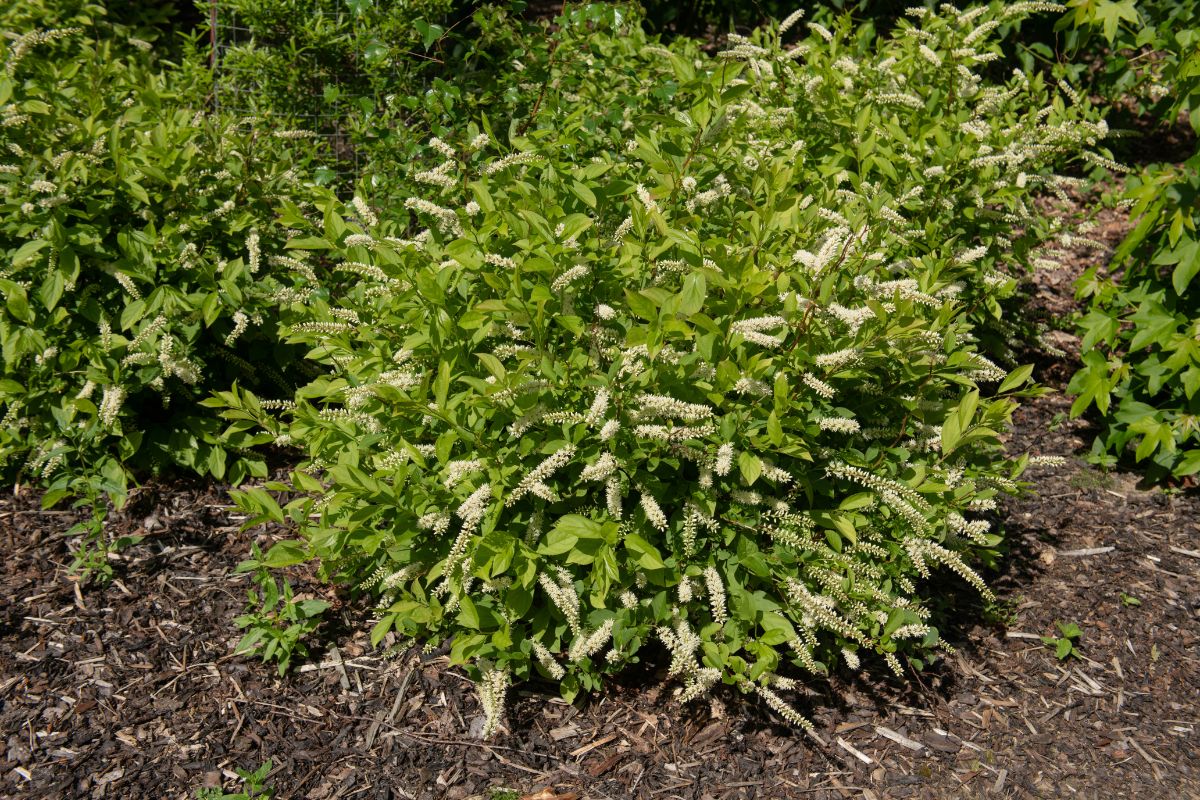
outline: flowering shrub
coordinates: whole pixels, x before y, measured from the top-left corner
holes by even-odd
[[[124,496],[127,466],[144,468],[172,463],[234,481],[266,473],[262,459],[243,449],[259,440],[246,430],[228,430],[199,402],[236,380],[260,388],[279,383],[288,392],[289,351],[275,332],[272,278],[281,268],[267,257],[286,241],[271,209],[284,193],[299,200],[304,190],[288,162],[301,158],[300,143],[236,132],[228,122],[176,106],[177,86],[137,47],[122,55],[109,40],[92,40],[78,27],[20,32],[0,45],[0,248],[6,255],[0,271],[0,347],[0,470],[8,480],[51,483],[48,505],[69,494]],[[69,20],[91,27],[91,17]]]
[[[379,597],[376,642],[392,631],[427,641],[452,636],[452,658],[476,675],[490,731],[496,730],[509,681],[540,675],[559,681],[564,697],[595,688],[655,638],[667,648],[686,700],[722,681],[755,691],[788,720],[807,723],[780,695],[792,667],[815,673],[876,658],[899,674],[904,652],[919,666],[941,643],[922,597],[922,580],[944,567],[987,594],[976,565],[994,560],[1000,539],[979,516],[1017,485],[1025,459],[1006,460],[998,444],[1031,369],[1002,370],[981,354],[977,323],[995,317],[1023,262],[1048,227],[1034,211],[1033,194],[1062,184],[1051,168],[1088,150],[1105,131],[1071,100],[1021,72],[996,87],[974,71],[994,57],[989,34],[1001,21],[1047,5],[1031,3],[939,16],[924,11],[872,48],[816,24],[804,38],[796,15],[699,64],[662,50],[646,53],[647,82],[673,82],[669,104],[645,97],[628,119],[596,120],[583,111],[499,143],[492,129],[429,143],[439,162],[416,165],[410,180],[429,188],[392,209],[328,201],[320,228],[293,209],[281,221],[302,230],[288,252],[317,252],[329,269],[297,279],[283,314],[288,340],[305,346],[326,372],[288,400],[266,403],[243,389],[222,394],[228,420],[259,425],[309,456],[288,487],[301,493],[283,508],[263,489],[234,494],[251,519],[293,520],[302,539],[278,543],[256,565],[280,567],[316,558],[325,577]]]

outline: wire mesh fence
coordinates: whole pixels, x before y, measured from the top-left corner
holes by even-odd
[[[362,167],[353,129],[378,103],[380,76],[388,73],[387,64],[370,64],[371,59],[386,51],[382,43],[373,40],[377,32],[361,13],[370,0],[209,0],[213,106],[277,136],[313,136],[320,144],[323,164],[315,168],[319,182],[351,180],[359,175]]]

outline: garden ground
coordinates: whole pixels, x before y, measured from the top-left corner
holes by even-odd
[[[1078,457],[1092,439],[1086,421],[1065,421],[1069,401],[1057,393],[1029,402],[1019,413],[1010,449],[1069,457],[1068,466],[1029,472],[1038,494],[1007,503],[999,517],[1013,550],[991,582],[1000,600],[984,609],[968,589],[951,595],[949,639],[958,651],[906,685],[888,676],[881,663],[810,685],[798,704],[816,724],[813,736],[785,726],[757,701],[726,690],[684,709],[674,702],[663,659],[654,656],[600,699],[572,707],[529,685],[513,691],[505,732],[485,743],[474,736],[483,721],[471,684],[438,652],[381,658],[365,641],[365,607],[342,607],[322,652],[284,680],[259,662],[231,655],[248,579],[232,572],[250,544],[219,488],[184,484],[144,486],[112,524],[145,540],[120,556],[111,586],[81,590],[67,570],[70,511],[42,511],[29,491],[0,499],[0,538],[7,556],[0,568],[0,797],[191,798],[199,786],[235,786],[234,771],[272,760],[276,798],[489,798],[498,789],[592,798],[1200,797],[1200,498],[1193,492],[1143,491],[1132,473],[1094,471]],[[1071,281],[1087,260],[1082,254],[1060,272],[1040,274],[1034,308],[1053,315],[1069,310]],[[1067,356],[1041,359],[1039,380],[1060,391],[1074,368],[1073,341],[1061,340]],[[1040,637],[1058,634],[1057,621],[1081,628],[1076,655],[1060,662]],[[1103,225],[1093,235],[1119,241],[1121,229]],[[953,628],[956,609],[963,620],[987,620]],[[325,591],[299,577],[301,590]]]

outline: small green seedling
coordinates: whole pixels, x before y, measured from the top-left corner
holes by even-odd
[[[1073,656],[1078,657],[1077,648],[1078,641],[1082,636],[1082,630],[1074,623],[1055,622],[1062,635],[1058,637],[1048,636],[1041,637],[1043,644],[1055,647],[1056,656],[1060,661],[1065,660]]]
[[[243,786],[240,792],[229,794],[224,793],[220,788],[204,788],[196,790],[196,800],[270,800],[274,795],[274,789],[266,787],[266,779],[273,767],[272,761],[269,759],[255,770],[236,769],[237,774],[241,778]]]
[[[321,615],[329,606],[329,602],[313,599],[295,600],[291,583],[285,578],[278,582],[270,571],[275,547],[264,557],[256,543],[252,547],[252,558],[238,565],[236,572],[251,572],[251,580],[260,590],[248,589],[246,613],[234,619],[235,626],[246,631],[235,649],[235,654],[242,655],[257,653],[266,661],[277,661],[280,675],[286,673],[293,658],[306,658],[309,652],[302,640],[316,629],[321,621]]]
[[[1129,607],[1137,607],[1142,605],[1142,601],[1137,597],[1121,592],[1119,594],[1119,599],[1122,606]]]

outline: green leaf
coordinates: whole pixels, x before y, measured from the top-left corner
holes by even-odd
[[[34,319],[29,306],[25,289],[10,281],[3,281],[0,285],[0,289],[4,292],[7,298],[6,306],[10,314],[18,320],[27,323],[32,323]]]
[[[1116,2],[1112,0],[1097,0],[1092,13],[1092,21],[1102,25],[1104,38],[1110,43],[1114,42],[1121,20],[1128,21],[1136,27],[1141,22],[1136,6],[1136,0],[1120,0]]]
[[[451,365],[445,361],[441,361],[439,364],[437,377],[434,386],[435,401],[440,409],[445,410],[451,379]]]
[[[469,595],[464,593],[460,598],[460,612],[458,616],[458,621],[466,627],[478,631],[481,627],[480,617],[474,603],[471,599]]]
[[[997,394],[1004,394],[1015,390],[1026,383],[1032,375],[1034,365],[1030,364],[1018,367],[1010,372],[1001,384],[997,390]]]
[[[631,311],[640,318],[647,321],[655,321],[658,317],[658,306],[651,300],[642,293],[626,289],[625,294],[627,302]]]
[[[558,519],[551,532],[558,532],[575,537],[577,539],[604,539],[604,528],[600,523],[582,515],[568,514]]]
[[[665,564],[656,548],[636,533],[627,533],[624,538],[624,547],[637,556],[637,563],[644,569],[656,570],[665,568]]]
[[[590,208],[596,208],[597,199],[595,195],[589,187],[578,181],[573,181],[570,185],[570,191],[586,205]]]
[[[38,253],[43,249],[50,246],[50,242],[42,239],[37,239],[28,241],[21,245],[14,254],[11,260],[11,265],[14,270],[18,270],[30,263],[36,258]]]
[[[690,316],[700,311],[703,307],[706,294],[706,286],[704,276],[697,271],[685,276],[680,296],[679,312],[686,316]]]
[[[1192,240],[1185,240],[1178,249],[1179,259],[1172,275],[1172,284],[1177,294],[1183,296],[1189,284],[1200,269],[1200,242]]]
[[[768,415],[767,426],[766,428],[768,437],[772,444],[777,446],[782,445],[783,441],[784,433],[777,414],[773,411]]]
[[[778,645],[797,640],[797,634],[792,624],[779,613],[772,611],[764,611],[759,623],[765,634],[758,639],[763,643],[769,645]]]
[[[580,538],[567,530],[556,528],[548,532],[538,550],[538,554],[553,556],[564,554],[574,550]]]
[[[284,245],[285,249],[312,250],[326,250],[333,249],[334,245],[326,239],[321,237],[299,237],[291,239]]]
[[[1137,310],[1130,318],[1135,327],[1135,334],[1128,346],[1130,351],[1136,351],[1152,344],[1166,346],[1177,326],[1174,315],[1157,302],[1147,301],[1140,304]]]
[[[762,469],[762,464],[758,457],[746,451],[741,451],[738,456],[738,465],[743,480],[748,486],[752,486],[761,475]]]
[[[273,569],[278,569],[302,563],[308,559],[307,547],[302,543],[297,541],[288,540],[275,543],[262,559],[262,566]]]
[[[233,493],[233,496],[239,507],[260,517],[269,519],[280,524],[284,524],[285,516],[275,499],[263,487],[253,487]]]
[[[1056,641],[1056,657],[1060,660],[1064,660],[1072,653],[1073,645],[1069,639],[1065,638],[1061,638]]]
[[[134,300],[126,305],[121,315],[119,323],[121,330],[130,330],[134,324],[145,316],[147,307],[145,300]]]

